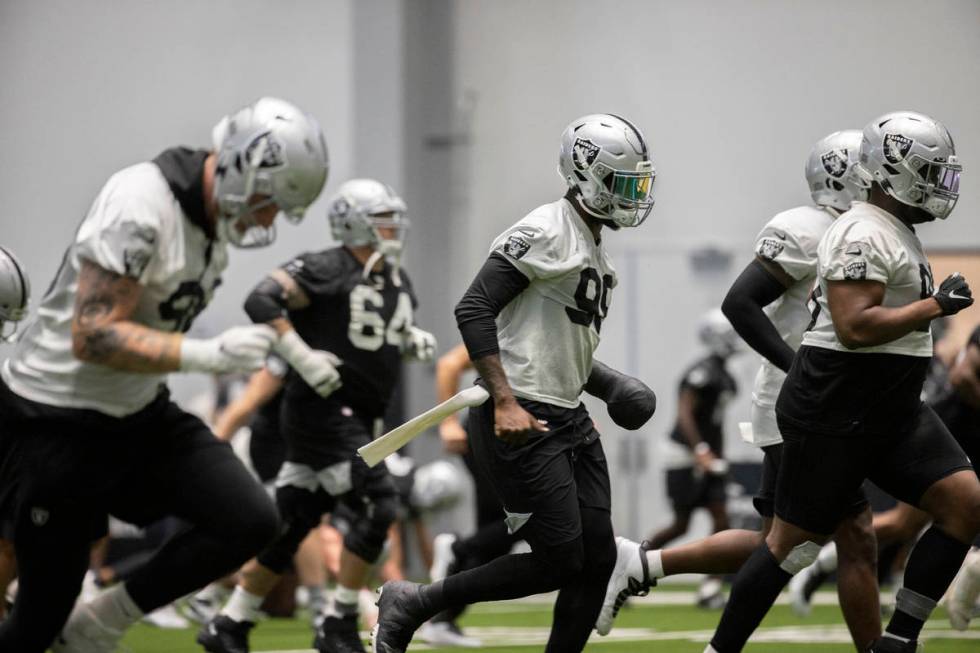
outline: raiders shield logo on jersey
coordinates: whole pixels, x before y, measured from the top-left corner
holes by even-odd
[[[850,280],[862,280],[866,278],[867,272],[867,263],[864,261],[852,261],[845,266],[843,271],[844,273],[844,278]]]
[[[573,145],[572,158],[575,166],[581,170],[586,170],[591,166],[599,154],[600,148],[589,139],[577,138]]]
[[[519,259],[523,257],[530,248],[530,243],[519,235],[516,234],[509,236],[503,247],[503,253],[515,259]]]
[[[847,168],[846,152],[842,155],[841,151],[833,150],[823,154],[821,157],[822,164],[827,173],[833,177],[838,179],[843,176]]]
[[[784,250],[785,246],[783,243],[778,240],[771,238],[764,238],[761,242],[757,253],[761,257],[768,260],[773,260]]]
[[[885,157],[888,162],[895,164],[903,160],[908,153],[913,142],[911,139],[900,134],[893,134],[889,133],[884,136],[883,144]]]

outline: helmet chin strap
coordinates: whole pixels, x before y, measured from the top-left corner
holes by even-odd
[[[596,212],[596,210],[590,207],[587,203],[581,192],[576,189],[574,197],[577,203],[581,208],[585,212],[592,217],[600,221],[605,226],[613,230],[618,230],[622,227],[613,220],[610,216]]]

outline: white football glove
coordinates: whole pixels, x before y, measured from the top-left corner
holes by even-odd
[[[195,339],[186,337],[182,339],[180,351],[180,371],[222,373],[250,372],[262,368],[269,351],[277,337],[275,330],[268,325],[235,326],[210,339]]]
[[[310,348],[294,330],[290,330],[280,337],[274,348],[306,382],[311,387],[322,397],[327,397],[341,387],[342,383],[337,367],[343,363],[337,356],[329,352]]]
[[[400,348],[403,358],[416,360],[423,362],[431,362],[434,358],[437,344],[435,336],[431,333],[414,326],[411,326],[403,335]]]

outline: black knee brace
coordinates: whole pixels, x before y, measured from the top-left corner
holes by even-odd
[[[276,502],[281,514],[281,525],[278,536],[256,557],[259,563],[276,573],[281,573],[288,568],[301,543],[313,528],[319,524],[323,513],[328,512],[331,507],[324,505],[324,497],[330,497],[320,490],[313,492],[290,486],[277,488]]]
[[[377,561],[381,554],[390,527],[397,517],[398,507],[398,501],[395,494],[378,496],[366,501],[364,505],[361,519],[353,520],[350,529],[344,534],[344,544],[347,549],[362,559],[370,563]]]

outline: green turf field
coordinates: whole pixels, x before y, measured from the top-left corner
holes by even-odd
[[[688,603],[689,592],[661,591],[642,603],[629,606],[621,613],[616,629],[607,637],[594,636],[586,651],[614,653],[702,653],[721,612],[696,609]],[[809,618],[799,619],[784,605],[776,605],[746,649],[746,653],[844,653],[854,651],[836,605],[817,605]],[[480,637],[486,645],[480,649],[440,648],[444,651],[478,650],[487,653],[529,653],[543,650],[550,621],[550,605],[539,600],[480,605],[470,611],[463,622],[468,634]],[[311,631],[306,620],[277,620],[263,621],[252,634],[252,650],[257,653],[270,651],[296,653],[310,651]],[[195,630],[160,630],[142,624],[127,636],[125,643],[135,653],[190,653],[202,650],[193,643]],[[952,631],[940,607],[927,625],[923,639],[926,653],[977,653],[980,649],[980,623],[965,633]],[[417,641],[409,650],[425,651],[436,650]],[[833,603],[832,593],[821,593],[822,603]]]

